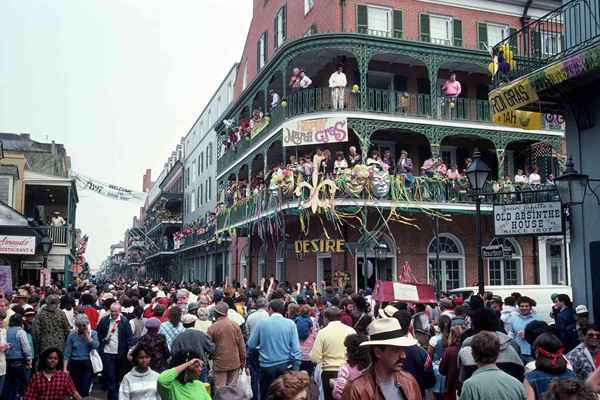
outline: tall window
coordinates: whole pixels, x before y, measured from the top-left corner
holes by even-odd
[[[260,249],[259,253],[257,273],[256,276],[256,284],[260,284],[262,278],[266,279],[267,275],[267,249],[266,245],[263,245]]]
[[[7,204],[12,207],[14,206],[14,192],[13,188],[14,182],[14,178],[11,176],[0,176],[0,199]]]
[[[191,173],[191,182],[193,182],[195,180],[196,176],[196,160],[193,160],[192,164]]]
[[[198,158],[198,174],[200,177],[201,172],[202,162],[202,155],[199,155]]]
[[[263,32],[261,35],[257,44],[257,71],[259,71],[265,66],[267,57],[267,32]]]
[[[201,183],[199,189],[199,194],[198,196],[200,200],[200,204],[203,204],[203,193],[204,189],[203,187],[203,183]]]
[[[276,49],[282,45],[285,40],[287,36],[287,28],[286,24],[287,14],[287,6],[285,5],[280,8],[275,17],[274,22],[274,49]]]
[[[285,281],[285,263],[286,243],[282,242],[277,245],[276,264],[276,268],[275,275],[277,280],[281,282],[281,281]]]
[[[213,161],[213,144],[211,143],[209,143],[207,150],[207,166],[212,165]]]
[[[494,46],[514,33],[516,30],[505,25],[489,23],[483,23],[479,22],[477,25],[477,46],[479,49],[486,50]],[[511,46],[516,46],[516,43],[511,43]]]
[[[242,77],[242,90],[245,90],[247,86],[248,82],[248,69],[247,62],[245,62]]]
[[[489,245],[502,245],[502,246],[510,249],[511,255],[501,259],[488,259],[488,279],[489,285],[522,285],[522,254],[519,245],[512,239],[503,238],[501,239],[494,239]]]
[[[394,10],[389,8],[373,6],[357,5],[357,24],[356,31],[359,33],[364,33],[377,36],[387,37],[402,38],[402,28],[403,22],[401,10]]]
[[[190,197],[190,212],[192,213],[195,211],[196,207],[196,202],[195,191],[192,191]]]
[[[463,248],[459,240],[451,234],[439,234],[438,241],[434,238],[430,244],[428,250],[429,282],[433,284],[438,291],[446,291],[464,286],[465,278],[465,261]]]
[[[540,35],[541,43],[541,51],[543,56],[546,57],[552,56],[558,53],[562,50],[562,34],[555,32],[539,32],[536,34]]]
[[[209,177],[207,187],[208,197],[208,201],[210,201],[212,196],[212,177]]]
[[[314,4],[315,0],[304,0],[304,12],[305,16],[314,6]]]
[[[204,170],[204,153],[201,153],[200,156],[199,164],[201,172],[205,171]]]
[[[463,45],[462,34],[462,21],[457,19],[446,16],[420,14],[419,21],[420,41],[429,42],[440,45],[461,47]]]

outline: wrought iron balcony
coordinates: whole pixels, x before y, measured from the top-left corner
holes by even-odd
[[[498,57],[498,71],[494,77],[494,82],[496,86],[512,80],[594,45],[600,44],[600,16],[598,12],[598,2],[594,0],[572,0],[542,17],[531,21],[523,28],[494,46],[493,51],[494,55]],[[508,46],[511,53],[508,58],[504,55],[504,50]]]

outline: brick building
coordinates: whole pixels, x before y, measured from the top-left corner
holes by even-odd
[[[545,184],[549,176],[558,172],[563,132],[553,117],[514,121],[511,127],[492,123],[487,97],[490,85],[488,48],[517,30],[531,17],[539,17],[557,5],[556,1],[410,1],[254,0],[253,17],[236,75],[233,105],[219,118],[217,154],[218,209],[214,227],[199,227],[198,232],[216,233],[212,241],[193,234],[186,244],[207,252],[224,251],[227,255],[221,272],[232,281],[260,282],[261,278],[275,275],[280,281],[333,281],[339,270],[345,272],[352,287],[372,286],[377,279],[397,279],[401,266],[407,261],[418,278],[444,290],[478,283],[474,207],[465,179],[450,179],[437,172],[441,161],[462,173],[476,148],[492,170],[482,209],[482,244],[502,244],[511,249],[512,256],[485,261],[485,284],[555,284],[568,282],[563,236],[493,238],[492,203],[555,198],[553,186]],[[314,154],[326,150],[347,156],[350,145],[363,157],[361,166],[333,174],[329,165],[322,174],[301,174],[292,157],[314,160]],[[374,151],[389,153],[395,167],[403,150],[407,152],[414,165],[401,172],[382,170],[371,159]],[[502,196],[497,193],[514,187],[512,180],[519,169],[528,171],[538,168],[542,181],[518,186],[525,196]],[[340,65],[344,70],[348,85],[335,95],[328,86],[331,75]],[[302,68],[313,84],[302,90],[289,85],[294,68]],[[463,89],[457,98],[447,96],[440,88],[454,72]],[[188,276],[215,276],[208,263],[184,264]],[[326,248],[301,247],[304,240],[325,241]],[[552,50],[543,39],[539,44],[544,52]],[[341,96],[345,102],[334,104],[335,96]],[[339,138],[334,135],[336,127],[342,127]]]

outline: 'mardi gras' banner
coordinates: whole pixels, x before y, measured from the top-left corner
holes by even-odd
[[[287,122],[283,127],[283,147],[333,143],[348,142],[347,118],[343,117],[332,117],[330,118],[322,118],[294,121]]]
[[[526,105],[536,102],[539,98],[538,94],[569,79],[577,77],[587,72],[600,68],[600,47],[597,47],[575,55],[536,71],[523,78],[517,80],[509,84],[500,87],[490,92],[489,99],[491,104],[494,121],[498,121],[506,119],[505,115],[514,111]]]

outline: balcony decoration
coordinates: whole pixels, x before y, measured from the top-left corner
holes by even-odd
[[[286,168],[279,168],[272,174],[269,186],[269,190],[274,194],[281,192],[286,195],[293,193],[294,187],[294,173]]]
[[[251,120],[249,121],[250,133],[249,137],[246,139],[251,139],[255,137],[269,125],[271,118],[269,115],[265,115],[262,111],[258,110],[254,110],[252,114]]]
[[[492,62],[488,66],[488,70],[491,76],[495,76],[499,72],[506,74],[512,71],[516,70],[517,66],[514,58],[512,49],[508,43],[504,43],[499,46],[492,49]]]
[[[357,94],[360,93],[360,86],[357,84],[353,84],[351,90],[351,91],[353,94]]]
[[[319,178],[318,173],[314,172],[312,176],[312,184],[305,181],[299,182],[295,190],[296,197],[300,198],[300,203],[299,207],[303,209],[311,209],[314,215],[316,213],[321,209],[329,209],[333,210],[335,207],[335,195],[337,190],[337,186],[333,180],[326,178]],[[308,198],[304,198],[303,188],[308,189],[309,193]]]

